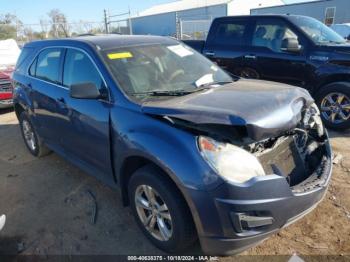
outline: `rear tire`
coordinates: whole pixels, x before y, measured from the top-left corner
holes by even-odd
[[[27,114],[24,110],[19,116],[19,120],[21,131],[22,136],[24,140],[26,146],[29,151],[33,156],[38,157],[42,157],[50,153],[51,151],[46,147],[42,141],[42,140],[38,135]]]
[[[138,225],[145,235],[155,246],[164,251],[171,253],[184,251],[197,240],[195,228],[190,211],[181,194],[174,185],[159,169],[152,165],[148,165],[137,170],[132,176],[129,182],[128,190],[131,207]],[[162,229],[166,225],[165,233],[162,234]]]
[[[322,119],[326,126],[331,129],[338,130],[346,129],[350,128],[350,82],[335,82],[327,85],[321,88],[321,89],[315,96],[316,103],[320,110]]]

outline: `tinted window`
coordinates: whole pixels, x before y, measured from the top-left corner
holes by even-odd
[[[93,83],[99,88],[103,88],[103,81],[95,66],[86,54],[80,51],[72,49],[68,49],[66,55],[64,66],[63,84],[68,87],[75,84],[88,83]]]
[[[17,61],[16,66],[17,71],[18,71],[22,72],[26,70],[24,70],[24,65],[27,64],[23,62],[28,58],[30,54],[33,50],[33,48],[25,47],[21,50],[21,51],[20,55]]]
[[[253,46],[257,46],[266,47],[276,52],[282,52],[281,48],[284,40],[288,38],[294,38],[298,39],[297,35],[289,28],[287,24],[280,20],[276,19],[268,19],[266,20],[262,20],[258,21],[256,25],[255,30],[253,37]]]
[[[232,46],[233,45],[243,45],[244,43],[244,35],[247,23],[242,21],[238,21],[236,22],[229,22],[220,24],[217,28],[215,36],[215,40],[214,40],[216,44]]]
[[[327,26],[314,18],[301,16],[291,16],[290,18],[296,26],[297,26],[312,39],[314,43],[320,45],[332,43],[330,44],[343,44],[346,42],[345,41],[342,37]]]
[[[37,59],[37,64],[36,69],[35,76],[44,80],[56,83],[59,83],[59,78],[60,60],[62,53],[62,49],[51,48],[45,50],[40,53]]]
[[[36,67],[37,63],[37,59],[35,59],[35,60],[32,64],[29,69],[29,73],[31,76],[35,76]]]

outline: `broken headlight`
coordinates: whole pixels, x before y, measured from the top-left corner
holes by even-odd
[[[324,135],[324,127],[320,116],[320,112],[318,108],[314,102],[310,107],[305,110],[305,112],[303,122],[304,127],[308,127],[314,129],[316,129],[318,134],[320,137]]]
[[[200,136],[198,139],[198,146],[202,156],[217,173],[226,180],[231,182],[238,183],[243,183],[249,180],[254,177],[259,176],[264,176],[265,174],[263,168],[258,160],[254,155],[243,149],[232,144],[219,142],[213,139],[208,137]]]

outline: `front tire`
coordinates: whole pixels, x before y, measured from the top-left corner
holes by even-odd
[[[331,129],[339,130],[346,129],[350,128],[350,82],[336,82],[325,86],[316,94],[315,99],[318,106],[320,110],[322,119],[326,126]]]
[[[36,157],[41,157],[46,155],[50,153],[50,151],[44,144],[41,139],[38,135],[27,114],[24,110],[20,115],[19,117],[19,121],[21,130],[21,133],[27,148],[32,155]]]
[[[128,192],[132,210],[138,225],[146,236],[155,246],[164,251],[171,253],[184,251],[196,241],[196,233],[191,214],[182,196],[173,183],[158,169],[150,164],[137,170],[132,176],[129,182]]]

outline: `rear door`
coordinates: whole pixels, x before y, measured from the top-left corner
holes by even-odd
[[[66,108],[59,99],[62,95],[64,91],[61,86],[61,66],[63,57],[64,49],[60,48],[48,48],[41,51],[30,66],[29,73],[30,77],[28,81],[27,86],[33,106],[35,126],[36,126],[40,136],[52,147],[58,150],[60,149],[60,137],[62,133],[62,129],[63,123],[67,120],[60,117],[66,114]]]
[[[263,17],[256,18],[252,37],[244,55],[243,62],[243,68],[246,70],[241,72],[241,76],[247,76],[253,78],[258,78],[290,84],[300,86],[304,86],[306,79],[306,54],[305,56],[306,42],[301,34],[300,36],[293,27],[283,19],[279,18]],[[293,53],[282,50],[282,42],[288,38],[297,38],[303,50],[299,53]]]
[[[63,84],[65,91],[61,98],[66,108],[65,114],[60,117],[67,119],[65,124],[61,142],[65,152],[79,164],[90,169],[91,173],[101,176],[100,178],[108,180],[112,178],[112,173],[110,153],[109,118],[111,104],[108,100],[98,99],[78,99],[70,97],[70,87],[75,84],[92,83],[96,85],[102,93],[106,93],[107,87],[105,82],[92,57],[86,52],[79,49],[67,48],[63,69]]]
[[[247,18],[228,18],[226,19],[222,19],[216,20],[213,24],[211,29],[205,46],[203,52],[203,54],[216,63],[225,70],[231,73],[235,74],[237,70],[241,65],[243,57],[248,41],[248,37],[251,24]]]

